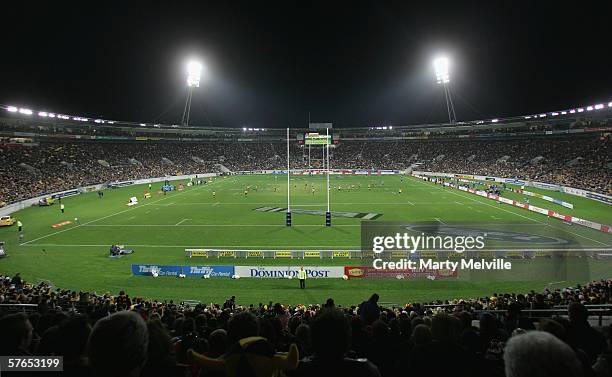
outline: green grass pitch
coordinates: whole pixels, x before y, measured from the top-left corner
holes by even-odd
[[[549,284],[570,285],[590,279],[609,278],[610,262],[581,258],[570,260],[561,268],[569,271],[561,281],[541,272],[544,264],[550,264],[550,260],[516,261],[511,273],[460,274],[458,281],[432,281],[309,279],[307,290],[299,290],[296,280],[276,279],[195,279],[153,278],[131,275],[130,263],[178,264],[293,265],[359,265],[368,261],[355,259],[270,259],[198,258],[186,259],[184,249],[189,247],[259,249],[360,249],[360,219],[333,218],[333,227],[324,227],[324,216],[294,214],[292,228],[285,227],[285,214],[254,211],[259,207],[287,207],[287,183],[285,175],[253,175],[248,176],[217,177],[211,183],[161,195],[154,192],[152,199],[142,199],[146,185],[107,190],[101,200],[95,192],[62,199],[67,211],[62,215],[58,204],[48,207],[32,207],[13,214],[24,223],[24,239],[20,245],[16,226],[0,228],[0,241],[5,241],[9,256],[0,261],[0,273],[11,274],[19,272],[29,281],[48,280],[58,287],[115,293],[123,288],[132,295],[150,298],[182,300],[191,299],[206,302],[221,302],[231,295],[236,295],[240,305],[272,301],[290,304],[323,302],[330,296],[343,305],[357,304],[375,292],[381,294],[381,301],[401,304],[425,300],[484,296],[496,292],[523,292],[531,289],[540,290]],[[610,249],[610,236],[578,226],[568,226],[557,220],[465,193],[431,184],[412,177],[388,176],[341,176],[331,175],[331,211],[366,212],[381,213],[380,221],[432,221],[441,222],[474,221],[495,223],[516,222],[554,228],[564,227],[575,236],[581,247]],[[325,176],[291,176],[291,209],[326,210]],[[573,203],[576,207],[572,210],[535,198],[530,198],[531,204],[607,224],[612,224],[612,212],[607,205],[567,194],[547,192],[550,196]],[[134,249],[135,254],[117,259],[107,257],[110,244],[121,244]],[[140,204],[128,208],[126,204],[130,196],[138,196]],[[571,274],[575,264],[585,267],[580,274]],[[74,223],[57,228],[50,227],[63,221]],[[508,197],[523,199],[519,195],[508,193]]]

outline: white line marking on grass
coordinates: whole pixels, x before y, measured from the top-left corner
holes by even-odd
[[[185,221],[190,219],[185,219],[178,223],[171,226],[176,227],[280,227],[285,228],[286,224],[181,224]],[[95,224],[91,225],[84,225],[87,227],[167,227],[172,225],[170,224]],[[325,227],[325,224],[294,224],[293,227]],[[362,224],[337,224],[333,227],[360,227]]]
[[[126,244],[123,246],[139,247],[162,248],[214,248],[230,250],[241,249],[252,249],[254,248],[268,250],[281,250],[294,249],[298,250],[309,249],[319,249],[351,251],[361,251],[360,246],[354,246],[323,245],[315,246],[293,245],[276,245],[272,246],[268,245],[208,245],[204,246],[200,245],[160,245],[138,244]],[[24,245],[24,247],[108,247],[108,244],[38,244]],[[565,251],[607,251],[607,248],[582,248],[578,249],[572,248],[567,249],[561,249]],[[511,247],[500,248],[505,251],[512,250],[517,250],[524,251],[525,247],[512,248]],[[559,249],[543,249],[541,248],[537,250],[548,251],[556,251]],[[482,249],[481,251],[498,251],[501,249]],[[427,249],[430,251],[447,251],[449,250]]]
[[[439,218],[435,217],[434,219],[438,222],[444,225],[447,225]]]
[[[169,196],[164,197],[143,205],[129,208],[121,211],[92,220],[69,228],[64,229],[54,232],[48,234],[25,242],[21,245],[26,245],[31,243],[48,237],[66,232],[87,225],[121,214],[130,211],[147,206],[151,205],[155,203],[187,193],[192,191],[182,191],[175,195]]]
[[[204,246],[200,245],[159,245],[137,244],[124,244],[125,247],[137,247],[160,248],[219,248],[232,250],[233,249],[253,249],[253,248],[269,250],[304,249],[320,249],[350,251],[359,251],[361,250],[359,245],[346,246],[330,245],[307,246],[301,245],[275,245],[273,246],[267,245],[208,245]],[[26,247],[108,247],[108,244],[34,244],[32,245],[23,245]]]
[[[454,203],[458,204],[459,205],[465,205],[461,202],[455,201]],[[470,208],[472,207],[467,207]]]
[[[215,206],[217,206],[222,203],[218,202],[214,202],[216,203],[212,204],[213,208]]]
[[[455,192],[455,188],[448,191],[437,186],[438,190],[443,190],[457,196],[468,199],[486,206],[500,210],[520,217],[555,229],[561,229],[551,225],[533,218],[528,217],[518,213],[503,208],[498,205],[496,206],[476,199],[468,196],[467,195],[475,195],[470,193],[465,193],[466,195],[461,195]],[[605,243],[591,238],[577,233],[572,232],[565,230],[569,233],[574,235],[597,243],[606,246],[610,246]],[[417,182],[427,185],[428,184],[420,180],[416,179]],[[491,200],[487,198],[478,197],[487,200]]]
[[[492,218],[497,220],[501,220],[501,218],[491,215]]]
[[[414,202],[408,201],[406,203],[412,206],[416,205],[413,203]]]

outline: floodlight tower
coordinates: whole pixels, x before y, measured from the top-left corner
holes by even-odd
[[[185,105],[182,117],[181,124],[185,126],[188,126],[189,121],[191,104],[193,89],[199,87],[203,67],[202,64],[196,61],[190,61],[187,65],[187,96]]]
[[[447,57],[440,57],[435,59],[433,63],[435,71],[437,83],[442,85],[444,90],[449,121],[451,123],[456,123],[456,116],[451,96],[450,89],[449,60]]]

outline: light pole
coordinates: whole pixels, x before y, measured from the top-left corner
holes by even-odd
[[[448,58],[444,57],[440,57],[435,59],[433,63],[435,71],[437,83],[442,85],[444,90],[447,109],[449,123],[456,123],[456,116],[453,104],[449,87],[450,83],[449,67],[450,63]]]
[[[189,121],[191,104],[193,89],[199,87],[202,71],[203,68],[202,64],[196,61],[190,61],[187,65],[187,96],[185,105],[182,117],[181,124],[185,126],[188,126]]]

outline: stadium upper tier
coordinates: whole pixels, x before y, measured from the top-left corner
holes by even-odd
[[[62,140],[58,142],[41,141],[28,144],[0,143],[0,202],[9,203],[57,191],[93,184],[171,175],[193,174],[220,171],[224,168],[234,171],[248,171],[286,168],[286,148],[284,143],[252,142],[248,143],[226,142],[207,143],[155,142],[82,142]],[[478,174],[527,179],[564,185],[608,194],[612,192],[612,159],[610,134],[593,133],[581,135],[565,135],[535,139],[478,140],[480,139],[378,141],[343,141],[331,148],[330,159],[332,168],[397,169],[401,170],[413,167],[423,170],[455,173]],[[292,169],[315,168],[322,167],[321,149],[313,148],[309,165],[308,149],[296,143],[290,143],[290,163]]]

